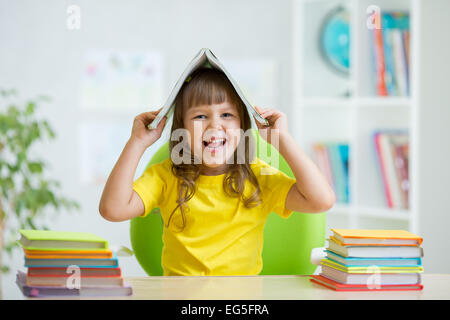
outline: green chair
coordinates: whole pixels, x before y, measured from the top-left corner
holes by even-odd
[[[310,258],[312,248],[324,247],[326,223],[325,213],[309,214],[294,212],[288,219],[284,219],[274,213],[270,214],[264,229],[264,239],[262,256],[263,260],[263,268],[260,275],[306,275],[313,274],[317,266],[311,263]],[[139,217],[132,219],[130,223],[130,231],[131,243],[135,256],[142,267],[149,276],[163,276],[161,263],[163,224],[158,208],[154,208],[145,218]],[[161,162],[169,157],[168,141],[156,152],[148,165]],[[293,173],[284,158],[280,154],[279,159],[279,170],[294,178]],[[257,154],[260,155],[260,146],[269,148],[270,152],[278,152],[274,147],[264,141],[257,133]]]

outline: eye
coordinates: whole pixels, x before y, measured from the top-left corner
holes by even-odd
[[[195,119],[204,119],[207,117],[204,115],[198,115],[193,118]]]
[[[234,115],[230,113],[224,113],[223,116],[227,117],[231,117]]]

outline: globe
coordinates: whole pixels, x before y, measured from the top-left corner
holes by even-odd
[[[348,10],[345,7],[339,6],[329,12],[324,18],[320,34],[320,50],[324,59],[331,68],[343,74],[348,75],[349,71],[350,34],[350,15]]]

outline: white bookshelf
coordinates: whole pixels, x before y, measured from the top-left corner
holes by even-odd
[[[300,145],[313,159],[312,144],[321,141],[347,141],[350,146],[350,204],[336,204],[327,214],[328,227],[345,228],[398,228],[418,232],[414,203],[410,201],[409,210],[401,210],[389,209],[385,201],[383,187],[372,139],[372,133],[375,129],[390,128],[408,129],[410,133],[410,150],[415,148],[413,113],[417,105],[414,94],[409,97],[380,97],[376,95],[373,79],[374,74],[370,43],[369,30],[366,25],[367,16],[366,9],[369,5],[377,5],[382,10],[401,10],[410,12],[411,36],[410,68],[415,66],[414,39],[415,21],[413,0],[392,0],[388,1],[370,0],[294,0],[293,4],[293,95],[293,113],[295,122],[293,134]],[[350,75],[345,78],[334,72],[325,64],[320,55],[318,41],[320,23],[325,14],[338,5],[345,5],[350,12]],[[414,174],[410,165],[409,172],[411,189],[414,188]],[[351,91],[350,96],[343,94]],[[409,82],[413,86],[413,78]]]

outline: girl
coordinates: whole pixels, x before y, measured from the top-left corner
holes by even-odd
[[[147,126],[161,110],[139,114],[134,120],[131,136],[110,175],[104,189],[99,207],[100,214],[109,221],[122,221],[147,214],[154,208],[159,207],[164,224],[162,260],[164,275],[258,275],[262,268],[263,229],[268,215],[273,211],[285,219],[294,211],[313,213],[327,211],[335,202],[334,192],[316,166],[297,145],[288,132],[286,115],[274,109],[257,109],[270,124],[266,127],[257,126],[263,138],[274,145],[290,166],[296,179],[291,178],[254,156],[250,135],[243,135],[252,126],[245,107],[227,78],[223,73],[214,69],[198,69],[182,87],[176,99],[169,149],[172,157],[162,162],[148,167],[142,176],[133,182],[136,167],[144,151],[160,137],[167,119],[163,119],[156,129],[148,131]],[[181,142],[174,138],[180,130],[185,133]]]

